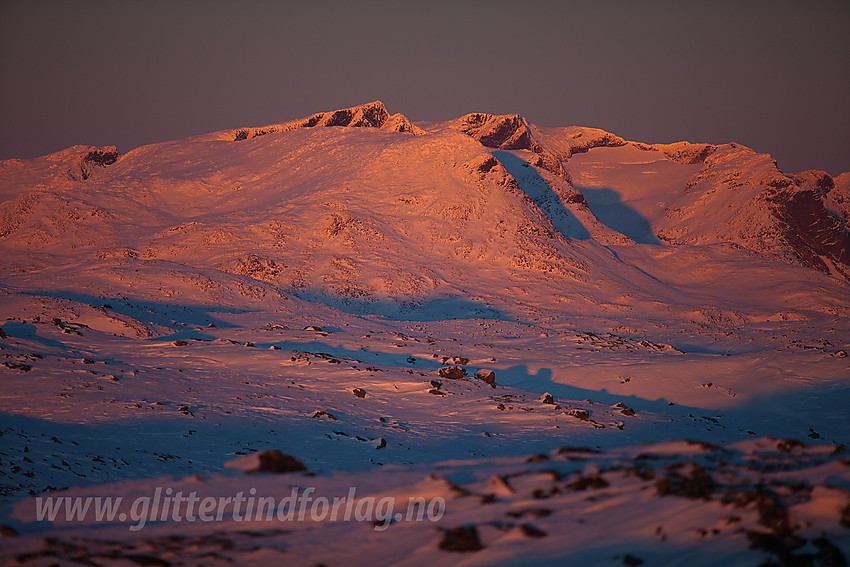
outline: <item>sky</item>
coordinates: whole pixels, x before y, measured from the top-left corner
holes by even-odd
[[[784,172],[821,169],[835,175],[850,169],[850,4],[847,0],[647,1],[369,1],[75,0],[0,0],[0,159],[36,157],[76,144],[117,146],[122,153],[141,145],[229,128],[264,125],[376,100],[414,120],[447,120],[470,112],[519,113],[538,126],[591,125],[640,142],[737,142],[774,157]]]

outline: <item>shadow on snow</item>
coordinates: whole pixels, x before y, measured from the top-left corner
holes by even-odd
[[[586,240],[590,238],[589,232],[568,208],[563,203],[558,195],[549,184],[528,162],[507,151],[494,151],[493,154],[516,180],[520,187],[538,206],[548,217],[555,228],[567,239]]]
[[[584,196],[591,210],[600,222],[612,229],[626,236],[637,243],[650,244],[661,244],[652,229],[650,222],[634,209],[622,202],[620,194],[615,190],[608,188],[598,188],[576,187]]]

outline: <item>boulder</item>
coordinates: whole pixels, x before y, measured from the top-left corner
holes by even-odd
[[[487,369],[480,369],[476,374],[476,378],[489,384],[494,388],[496,384],[495,379],[495,372],[491,370]]]
[[[455,380],[463,379],[466,375],[466,370],[458,366],[449,366],[438,369],[438,373],[441,377],[449,379],[457,379]]]

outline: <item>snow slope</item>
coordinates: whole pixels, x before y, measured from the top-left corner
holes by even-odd
[[[0,423],[1,557],[17,564],[148,561],[158,564],[267,563],[280,555],[297,564],[347,564],[354,558],[379,564],[519,564],[580,560],[596,564],[758,562],[766,559],[826,562],[846,555],[850,481],[846,456],[850,335],[847,266],[848,173],[834,179],[819,171],[784,175],[769,158],[735,144],[642,144],[591,127],[538,128],[517,115],[471,114],[449,122],[412,124],[377,102],[270,126],[231,130],[141,147],[119,156],[114,149],[78,146],[41,158],[0,162],[0,355]],[[132,534],[126,521],[38,521],[34,495],[137,497],[167,486],[221,497],[252,488],[261,496],[311,486],[325,493],[445,498],[445,515],[437,521],[385,523],[310,521],[284,524],[274,521],[155,522]],[[224,465],[241,455],[237,469],[269,447],[301,460],[310,473],[247,476]],[[494,370],[495,382],[477,378],[477,371]]]

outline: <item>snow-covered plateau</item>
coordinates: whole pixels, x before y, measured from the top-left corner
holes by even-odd
[[[280,124],[223,131],[130,150],[76,146],[40,158],[0,161],[0,563],[11,565],[847,565],[850,548],[850,173],[780,172],[772,158],[736,143],[646,144],[588,127],[539,128],[517,115],[470,114],[452,121],[415,123],[375,102]]]

